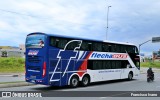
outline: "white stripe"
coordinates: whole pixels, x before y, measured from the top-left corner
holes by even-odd
[[[49,80],[52,82],[61,80],[59,79],[53,79],[55,80]]]
[[[50,73],[48,74],[53,74],[54,72],[48,72]],[[54,73],[63,73],[61,72],[56,72]]]
[[[27,70],[30,71],[35,72],[39,72],[41,71],[33,70]]]
[[[83,56],[84,52],[85,51],[79,51],[79,55],[77,61]]]
[[[84,58],[85,54],[86,56],[87,51],[86,50],[81,59]]]
[[[67,71],[66,73],[78,72],[86,72],[86,70],[84,71]],[[49,72],[49,74],[53,74],[53,72]],[[54,72],[57,73],[63,73],[61,72]]]

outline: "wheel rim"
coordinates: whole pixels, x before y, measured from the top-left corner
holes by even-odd
[[[87,85],[89,81],[87,77],[84,77],[83,82],[84,85]]]
[[[132,79],[132,75],[130,73],[129,75],[129,79],[131,80]]]
[[[77,86],[78,82],[79,81],[75,78],[72,79],[72,84],[73,86]]]

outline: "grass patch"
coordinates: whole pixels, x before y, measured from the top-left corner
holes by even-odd
[[[9,72],[15,73],[16,71],[16,73],[20,72],[24,72],[25,70],[24,66],[25,64],[25,59],[24,58],[14,57],[0,57],[0,73],[9,73],[7,72],[11,73]]]
[[[141,62],[141,67],[149,67],[156,68],[160,68],[160,62]]]

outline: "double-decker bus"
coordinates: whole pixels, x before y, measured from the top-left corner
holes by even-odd
[[[138,49],[134,44],[126,43],[113,42],[97,40],[88,39],[73,37],[57,35],[35,32],[36,33],[31,33],[27,35],[26,42],[26,56],[25,67],[26,71],[25,78],[26,82],[31,82],[37,84],[49,85],[54,86],[60,86],[69,85],[72,87],[76,87],[79,85],[86,86],[92,82],[120,79],[126,79],[131,80],[139,75],[140,69],[140,65]]]

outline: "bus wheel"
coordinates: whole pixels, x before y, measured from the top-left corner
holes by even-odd
[[[133,78],[133,73],[131,71],[128,75],[128,80],[132,80]]]
[[[70,87],[74,88],[78,86],[79,84],[79,80],[77,76],[73,76],[70,81]]]
[[[86,86],[90,83],[90,79],[88,75],[85,75],[82,79],[81,84],[82,86]]]

